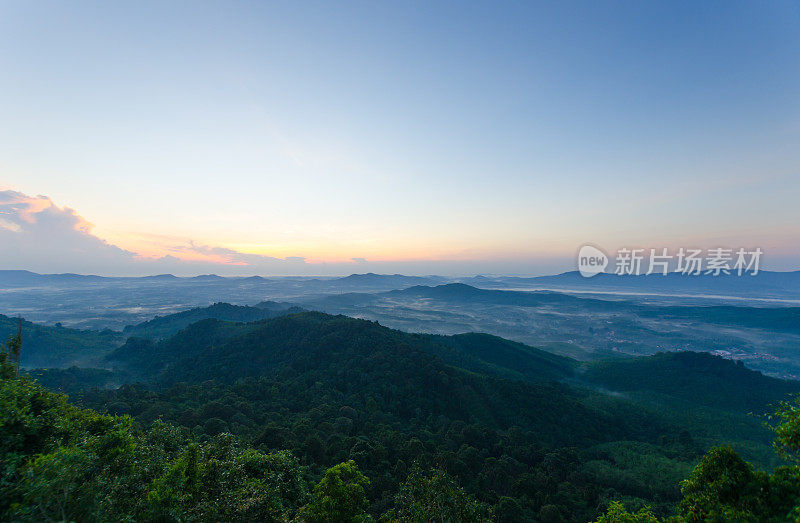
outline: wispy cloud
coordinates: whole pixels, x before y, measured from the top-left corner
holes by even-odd
[[[242,252],[229,248],[207,245],[188,240],[184,243],[173,242],[163,247],[154,241],[152,251],[162,253],[147,256],[121,248],[98,237],[92,233],[93,226],[73,209],[56,205],[48,196],[29,196],[13,190],[0,191],[0,238],[3,254],[0,264],[1,269],[28,269],[46,272],[96,272],[106,274],[123,274],[170,270],[181,272],[205,271],[235,267],[245,269],[251,273],[284,273],[289,269],[305,265],[306,259],[298,256],[279,258]]]
[[[47,196],[30,196],[11,190],[0,191],[0,269],[25,269],[43,273],[70,272],[109,275],[144,275],[170,272],[179,275],[214,273],[225,275],[340,275],[355,272],[402,272],[410,274],[474,274],[487,271],[487,261],[478,259],[446,260],[417,259],[404,261],[387,259],[378,261],[355,257],[331,263],[323,262],[310,263],[304,256],[277,257],[246,252],[228,247],[207,244],[191,239],[144,233],[131,233],[136,239],[135,250],[122,248],[95,235],[92,224],[69,207],[60,207]],[[501,267],[495,263],[496,272],[527,274],[530,267],[527,260],[512,260]],[[559,271],[554,269],[547,272],[563,271],[563,260],[555,260]]]
[[[186,245],[176,245],[169,248],[174,252],[179,253],[189,253],[198,254],[216,262],[220,264],[246,266],[256,268],[268,268],[273,267],[277,264],[304,264],[306,260],[302,257],[293,256],[284,258],[280,258],[257,254],[241,252],[230,248],[210,246],[199,244],[190,239]]]

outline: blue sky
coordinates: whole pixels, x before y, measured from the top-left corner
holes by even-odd
[[[512,3],[310,2],[10,2],[0,2],[0,187],[9,191],[1,235],[14,235],[2,268],[34,268],[47,272],[148,273],[166,256],[173,272],[322,274],[375,271],[539,274],[571,269],[578,246],[589,241],[611,250],[621,247],[763,247],[765,266],[783,270],[800,268],[800,11],[795,2],[516,2]],[[40,246],[47,237],[22,210],[43,194],[70,234],[55,243],[75,256],[49,256]],[[93,249],[129,253],[124,261]]]

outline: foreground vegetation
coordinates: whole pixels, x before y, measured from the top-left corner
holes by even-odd
[[[370,483],[352,460],[328,468],[317,482],[289,451],[265,453],[243,446],[229,433],[200,441],[177,427],[157,421],[144,431],[129,417],[104,415],[68,404],[66,396],[48,391],[26,376],[20,376],[5,352],[0,357],[0,472],[0,519],[18,521],[122,521],[126,520],[199,521],[259,520],[270,521],[368,521],[366,489]],[[469,497],[442,471],[424,471],[415,465],[396,497],[393,508],[381,517],[386,520],[489,520],[492,511]]]
[[[525,349],[528,368],[506,359],[518,349],[497,338],[447,338],[410,335],[354,319],[307,313],[245,325],[205,320],[160,343],[133,341],[112,356],[144,383],[108,391],[93,390],[75,398],[83,409],[18,372],[19,338],[12,337],[0,360],[0,520],[149,520],[194,521],[245,520],[310,521],[526,521],[779,521],[800,517],[800,403],[783,403],[774,417],[781,464],[770,473],[759,471],[728,446],[708,450],[670,416],[648,411],[643,400],[654,397],[669,411],[665,398],[675,397],[668,375],[652,380],[646,394],[623,380],[632,372],[657,374],[639,362],[622,362],[628,373],[600,367],[587,371],[585,379],[629,391],[635,403],[552,382],[554,376],[573,373],[573,364]],[[783,385],[741,368],[690,354],[678,358],[656,357],[659,370],[682,374],[681,391],[690,386],[685,365],[712,367],[723,390],[735,394],[725,376],[740,379],[740,387],[760,389],[766,402],[787,391]],[[725,413],[725,420],[741,420],[730,394],[705,404],[705,412]],[[70,376],[108,377],[94,372],[72,371],[55,375],[66,384]],[[509,380],[504,364],[517,370]]]
[[[796,397],[793,402],[783,402],[775,414],[777,420],[775,450],[790,463],[777,468],[771,473],[756,470],[730,447],[718,447],[711,449],[694,469],[689,478],[681,482],[683,498],[678,505],[676,515],[662,519],[666,522],[767,522],[800,521],[800,398]],[[637,512],[628,512],[620,502],[613,502],[604,516],[595,521],[602,523],[636,522],[657,523],[662,520],[656,517],[651,510],[645,508]]]

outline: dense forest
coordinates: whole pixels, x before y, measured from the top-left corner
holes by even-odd
[[[21,325],[25,333],[25,350],[22,356],[21,364],[27,368],[48,367],[61,367],[67,365],[90,366],[98,364],[98,355],[105,353],[111,348],[121,343],[124,339],[119,332],[108,330],[99,331],[67,328],[58,323],[54,326],[46,326],[10,317],[0,314],[0,339],[4,340],[15,333]]]
[[[784,520],[800,516],[800,406],[791,398],[800,388],[791,382],[765,377],[738,364],[705,354],[675,353],[586,364],[488,335],[440,336],[404,333],[367,321],[315,312],[289,313],[245,324],[204,318],[171,335],[128,338],[126,343],[104,356],[105,369],[18,370],[20,340],[12,335],[0,359],[1,512],[7,520],[136,520],[457,521],[621,521]],[[167,320],[151,324],[160,334]],[[45,387],[71,392],[70,399]]]

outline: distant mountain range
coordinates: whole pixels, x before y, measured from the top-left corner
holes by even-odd
[[[74,274],[40,274],[23,270],[1,270],[0,275],[0,289],[27,286],[72,286],[86,284],[134,284],[139,283],[167,285],[207,285],[223,287],[227,285],[291,284],[305,292],[374,291],[400,289],[418,285],[431,286],[456,282],[481,288],[512,289],[550,289],[571,292],[708,296],[755,299],[800,300],[800,271],[788,272],[761,271],[756,276],[732,274],[716,276],[704,274],[693,276],[671,273],[667,275],[620,275],[603,273],[587,279],[575,271],[549,276],[533,277],[481,276],[455,278],[440,276],[410,276],[399,274],[354,274],[340,278],[244,277],[227,277],[211,274],[188,277],[179,277],[169,274],[139,277],[110,277]]]
[[[196,281],[212,282],[225,281],[263,281],[269,279],[261,276],[222,276],[214,274],[181,277],[170,274],[165,274],[135,277],[130,276],[120,277],[92,275],[85,275],[72,273],[42,274],[24,270],[0,270],[0,285],[41,284],[65,282],[70,283],[74,282],[127,281],[135,280],[146,281]],[[307,277],[296,277],[305,281],[320,281],[359,285],[370,284],[396,284],[408,286],[415,285],[439,283],[453,279],[439,276],[409,276],[398,274],[389,275],[370,273],[354,274],[343,277],[311,278]],[[279,279],[291,279],[295,277],[275,277]]]
[[[502,277],[492,280],[481,279],[476,285],[539,287],[537,288],[551,287],[561,290],[572,289],[576,290],[606,292],[622,292],[672,294],[700,294],[738,296],[753,298],[791,298],[800,300],[800,271],[788,272],[761,271],[755,276],[748,275],[722,274],[718,276],[703,274],[694,276],[677,273],[644,275],[621,275],[602,273],[590,278],[583,277],[576,270],[556,275],[530,278]]]
[[[218,282],[248,280],[257,279],[262,280],[263,278],[256,276],[247,278],[241,277],[225,277],[212,274],[189,277],[180,277],[170,274],[165,274],[136,277],[112,277],[93,275],[86,275],[70,273],[52,274],[41,274],[25,270],[0,270],[0,286],[49,285],[57,285],[83,283],[144,282],[176,283],[181,282]]]

